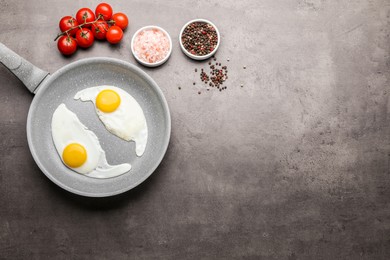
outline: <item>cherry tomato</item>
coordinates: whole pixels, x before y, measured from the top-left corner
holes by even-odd
[[[60,52],[64,55],[70,55],[74,53],[77,49],[77,43],[76,41],[73,37],[65,35],[61,37],[60,38],[58,41],[57,46]]]
[[[113,11],[112,7],[109,4],[105,3],[100,3],[96,8],[95,13],[96,17],[99,17],[99,15],[102,15],[104,20],[106,20],[106,21],[111,19]]]
[[[109,28],[107,32],[106,37],[109,43],[114,44],[120,42],[123,36],[123,32],[121,28],[115,25]]]
[[[71,28],[72,27],[77,26],[79,25],[76,19],[70,16],[65,16],[60,20],[59,25],[61,32],[63,32]],[[69,30],[69,34],[73,36],[75,35],[78,29],[79,28],[76,28],[70,31]]]
[[[91,46],[94,42],[94,38],[93,34],[91,30],[87,28],[81,28],[83,29],[79,29],[76,34],[76,39],[79,46],[83,48],[87,48]]]
[[[115,25],[120,27],[123,31],[124,30],[127,28],[128,24],[128,18],[125,14],[121,13],[116,13],[112,16],[112,20],[116,23],[114,23]]]
[[[92,28],[91,29],[93,34],[95,38],[101,40],[106,39],[106,34],[109,28],[109,27],[106,21],[97,21],[96,23],[92,24]]]
[[[77,21],[80,25],[84,23],[85,22],[92,22],[95,20],[95,16],[92,10],[88,8],[82,8],[76,13],[76,17]],[[89,25],[85,25],[85,27],[90,28],[91,26],[91,24],[87,24]]]

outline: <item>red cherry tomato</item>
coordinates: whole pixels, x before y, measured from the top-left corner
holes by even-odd
[[[114,44],[116,44],[120,42],[123,36],[123,32],[121,28],[115,25],[109,28],[107,32],[106,37],[109,43]]]
[[[76,13],[76,17],[77,21],[80,25],[84,23],[85,22],[92,22],[95,20],[95,16],[92,10],[88,8],[82,8]],[[89,25],[85,25],[85,27],[90,28],[91,26],[91,24],[87,24]]]
[[[121,13],[116,13],[112,16],[112,20],[116,23],[114,23],[115,25],[120,27],[123,31],[124,30],[127,28],[128,24],[128,18],[125,14]]]
[[[104,20],[106,20],[106,21],[111,19],[113,11],[112,7],[109,4],[105,3],[100,3],[96,8],[95,13],[96,17],[99,17],[99,15],[102,15]]]
[[[61,32],[63,32],[71,28],[79,25],[76,19],[70,16],[65,16],[60,20],[59,25]],[[78,29],[79,28],[76,28],[70,31],[69,32],[70,35],[74,36]]]
[[[76,34],[76,39],[79,46],[83,48],[87,48],[91,46],[94,42],[94,38],[93,34],[91,30],[87,28],[81,28],[83,29],[79,29]]]
[[[106,35],[109,28],[109,27],[106,21],[97,21],[96,23],[92,24],[92,28],[91,29],[93,34],[95,38],[101,40],[106,39]]]
[[[58,41],[57,46],[60,52],[64,55],[70,55],[74,53],[77,49],[77,43],[74,38],[70,36],[65,35],[61,37],[60,38]]]

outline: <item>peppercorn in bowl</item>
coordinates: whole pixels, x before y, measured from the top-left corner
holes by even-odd
[[[220,35],[218,30],[216,26],[211,22],[207,20],[203,19],[196,19],[190,21],[184,25],[180,32],[179,37],[180,45],[183,52],[189,57],[196,60],[204,60],[209,58],[215,54],[220,44]]]

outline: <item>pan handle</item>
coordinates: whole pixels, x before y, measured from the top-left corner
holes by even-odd
[[[4,45],[4,44],[0,43],[0,62],[6,67],[18,78],[22,81],[29,90],[31,92],[35,94],[38,87],[41,83],[49,74],[49,73],[40,69],[29,62],[20,56]]]

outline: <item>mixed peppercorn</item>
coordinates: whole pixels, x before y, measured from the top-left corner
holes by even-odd
[[[222,66],[222,64],[217,62],[213,65],[211,61],[208,63],[210,66],[210,71],[208,75],[203,69],[201,69],[200,78],[202,82],[203,82],[210,87],[219,89],[219,91],[225,90],[228,87],[222,85],[224,84],[224,83],[228,78],[227,72],[228,74],[227,66]],[[216,61],[216,58],[214,58],[214,61]]]
[[[192,54],[198,56],[203,56],[208,54],[213,51],[216,47],[219,39],[217,33],[215,29],[211,24],[204,22],[193,22],[186,27],[183,32],[181,40],[185,49]]]
[[[206,72],[207,69],[200,68],[199,78],[204,84],[205,90],[209,91],[213,89],[219,90],[220,92],[228,88],[225,83],[228,78],[228,67],[217,61],[217,59],[213,56],[208,63],[210,71]],[[202,92],[200,88],[203,88],[202,83],[200,87],[195,87],[198,91],[199,96]],[[193,72],[198,73],[198,68],[195,68]],[[240,84],[240,87],[243,88],[245,84]],[[197,85],[195,81],[191,85]],[[182,89],[179,85],[178,89],[180,90]],[[246,69],[246,66],[243,66],[243,69]],[[226,61],[230,61],[229,57]]]
[[[215,88],[220,91],[227,89],[227,86],[223,86],[224,83],[228,78],[227,72],[228,74],[227,66],[222,66],[222,63],[216,62],[214,65],[211,61],[207,64],[209,64],[209,69],[210,69],[208,73],[202,68],[201,67],[199,76],[201,81],[205,84],[206,88],[208,92],[211,88]],[[198,70],[196,67],[193,71],[198,72]],[[215,57],[211,58],[215,61],[217,61]],[[193,82],[193,85],[196,85],[196,82]],[[198,94],[201,94],[201,91],[198,91]]]

